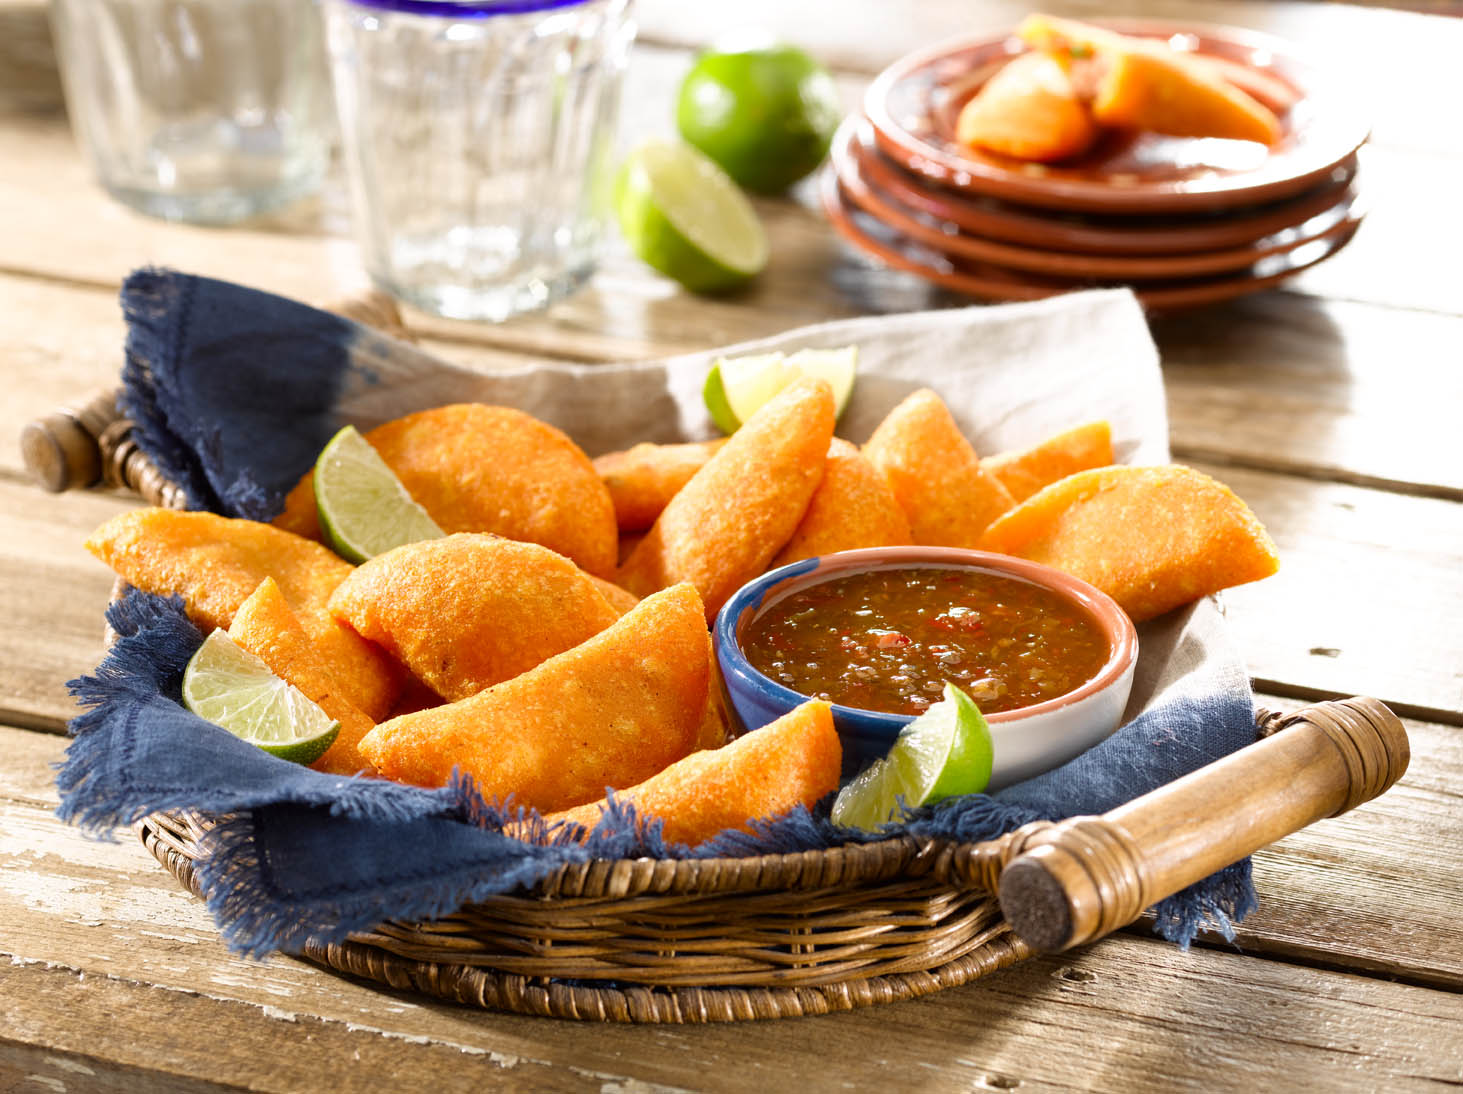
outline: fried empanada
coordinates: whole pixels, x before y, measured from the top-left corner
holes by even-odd
[[[317,506],[313,488],[313,472],[306,474],[285,497],[283,509],[271,522],[276,527],[314,541],[323,541],[323,534],[319,523]]]
[[[1073,83],[1067,69],[1043,53],[1029,53],[1014,58],[997,71],[961,109],[956,119],[955,138],[960,144],[1024,160],[1051,164],[1079,156],[1094,144],[1100,132]]]
[[[909,521],[898,504],[887,481],[861,454],[856,446],[834,437],[828,450],[823,477],[792,537],[771,562],[772,569],[802,559],[844,550],[881,546],[909,545],[913,542]]]
[[[725,442],[725,437],[711,441],[670,444],[639,443],[626,450],[602,455],[592,461],[612,499],[619,529],[623,532],[648,529],[672,498],[695,474]]]
[[[712,750],[722,748],[733,736],[733,725],[725,695],[725,687],[717,660],[713,655],[709,671],[708,697],[695,747],[699,750]]]
[[[626,613],[639,603],[640,598],[618,585],[606,579],[591,575],[587,575],[601,594],[618,616]]]
[[[1224,485],[1189,467],[1172,465],[1156,467],[1115,466],[1079,472],[1043,489],[991,525],[979,546],[1045,564],[1085,580],[1111,596],[1137,623],[1224,588],[1264,578],[1279,568],[1275,545],[1251,510]]]
[[[1050,484],[1077,472],[1113,464],[1114,460],[1109,422],[1098,421],[1078,426],[1058,434],[1031,448],[1022,451],[1001,453],[982,459],[981,464],[985,470],[999,479],[1018,503]]]
[[[545,812],[603,798],[607,788],[633,786],[694,749],[707,702],[711,647],[702,602],[691,585],[682,584],[650,596],[598,635],[520,675],[460,701],[381,723],[361,743],[361,752],[387,777],[426,786],[444,786],[455,769],[472,776],[486,799],[507,799]]]
[[[375,774],[374,769],[357,750],[360,739],[374,726],[374,722],[347,698],[273,578],[266,578],[236,611],[227,633],[239,646],[263,660],[274,674],[294,686],[341,724],[337,737],[328,750],[311,765],[314,769],[336,774]]]
[[[616,581],[640,596],[682,581],[691,581],[703,598],[709,619],[742,584],[759,574],[792,535],[822,477],[835,417],[831,387],[820,379],[802,379],[784,389],[754,414],[674,497],[622,567]]]
[[[229,626],[237,610],[266,577],[273,577],[347,698],[374,720],[391,709],[405,676],[390,658],[350,629],[335,622],[327,608],[328,599],[354,567],[320,544],[263,523],[221,517],[211,513],[155,508],[136,510],[114,517],[95,531],[86,543],[87,548],[133,586],[151,593],[183,596],[190,617],[206,630]]]
[[[455,404],[409,414],[364,433],[410,494],[445,532],[487,532],[542,545],[565,555],[588,572],[607,576],[615,569],[617,536],[613,505],[608,492],[586,455],[564,433],[516,409],[478,404]],[[309,474],[287,496],[285,510],[275,521],[307,535],[314,503]]]
[[[328,604],[336,618],[389,652],[443,698],[455,702],[518,675],[602,631],[622,614],[610,605],[593,578],[563,556],[539,545],[483,534],[463,533],[397,547],[362,564],[338,586]]]
[[[842,750],[828,703],[811,699],[775,721],[716,750],[694,752],[636,786],[616,792],[616,801],[633,804],[641,818],[661,820],[665,840],[695,846],[729,829],[748,829],[750,821],[782,815],[800,804],[810,809],[839,783]],[[549,822],[568,821],[592,830],[607,803],[599,801],[546,816]]]
[[[1102,125],[1183,137],[1240,139],[1275,145],[1283,131],[1275,112],[1261,98],[1274,98],[1281,109],[1293,104],[1293,90],[1261,77],[1254,66],[1228,64],[1223,58],[1175,49],[1164,39],[1122,34],[1081,22],[1033,13],[1016,29],[1017,36],[1071,70],[1074,83],[1083,89],[1095,121]]]
[[[961,433],[944,402],[930,389],[919,389],[890,411],[863,447],[863,456],[885,476],[899,505],[908,518],[915,544],[973,548],[990,522],[1015,504],[1010,494],[998,480],[983,469],[974,449]]]

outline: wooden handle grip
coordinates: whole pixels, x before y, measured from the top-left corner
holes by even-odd
[[[1100,817],[1075,817],[1031,834],[1022,853],[1005,867],[998,880],[1001,911],[1016,933],[1035,950],[1053,952],[1094,940],[1136,919],[1146,908],[1231,863],[1315,821],[1340,814],[1381,794],[1406,772],[1410,747],[1400,720],[1382,703],[1366,697],[1307,706],[1280,721],[1273,735]]]
[[[22,430],[21,445],[23,462],[34,478],[49,492],[58,492],[92,485],[102,478],[104,461],[99,442],[102,435],[119,417],[116,389],[97,393],[80,405],[63,407],[44,417],[28,423]]]

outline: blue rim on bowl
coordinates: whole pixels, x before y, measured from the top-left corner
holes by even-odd
[[[730,707],[748,731],[767,724],[809,698],[761,674],[749,663],[740,646],[741,635],[761,610],[796,590],[840,576],[867,570],[927,566],[980,570],[1031,582],[1055,591],[1087,614],[1108,637],[1110,656],[1094,677],[1066,694],[1030,706],[987,715],[995,745],[995,765],[990,788],[994,790],[1060,765],[1108,736],[1119,725],[1131,687],[1139,647],[1132,622],[1110,597],[1083,581],[1037,563],[988,552],[952,548],[915,546],[872,548],[841,552],[799,561],[761,575],[738,590],[719,611],[712,636]],[[844,748],[844,774],[847,778],[886,752],[911,716],[873,711],[834,704],[831,711]]]

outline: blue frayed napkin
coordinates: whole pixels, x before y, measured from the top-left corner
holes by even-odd
[[[467,778],[433,791],[313,772],[275,759],[186,712],[177,702],[181,672],[201,638],[176,602],[134,593],[109,609],[119,639],[95,675],[71,683],[83,706],[59,781],[62,816],[96,831],[135,821],[154,811],[185,808],[228,819],[207,832],[197,874],[228,944],[250,955],[297,948],[307,937],[329,942],[387,919],[441,916],[470,901],[529,885],[563,863],[600,858],[742,855],[816,849],[860,839],[803,810],[692,849],[663,844],[656,825],[640,826],[628,810],[614,810],[583,845],[531,825],[527,839],[504,834],[512,809],[484,803]],[[222,282],[148,269],[129,277],[122,294],[129,326],[123,407],[138,424],[138,442],[201,509],[267,519],[333,432],[348,421],[365,428],[412,410],[467,399],[517,406],[564,429],[592,454],[647,440],[672,441],[710,435],[699,387],[711,352],[647,364],[584,366],[549,363],[493,376],[464,371],[356,324],[285,299]],[[890,407],[918,386],[935,387],[981,452],[1023,446],[1083,420],[1109,419],[1120,459],[1137,464],[1166,461],[1166,423],[1156,354],[1134,298],[1121,291],[1086,293],[1029,304],[827,322],[728,351],[858,344],[861,379],[838,432],[861,442]],[[921,811],[905,825],[914,834],[979,842],[1033,820],[1103,812],[1248,744],[1256,737],[1248,679],[1213,601],[1202,601],[1140,627],[1140,660],[1124,728],[1062,768],[997,793],[947,801]],[[1226,932],[1255,905],[1247,859],[1161,903],[1157,930],[1185,946],[1205,924]]]

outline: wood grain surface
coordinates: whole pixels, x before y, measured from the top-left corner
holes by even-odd
[[[1089,950],[1031,962],[928,1000],[813,1020],[716,1027],[631,1029],[492,1015],[359,985],[286,957],[259,964],[227,954],[202,908],[125,831],[116,842],[99,842],[54,824],[50,767],[63,749],[57,738],[0,729],[0,746],[12,760],[0,773],[0,920],[5,923],[0,969],[0,1073],[30,1051],[105,1075],[158,1075],[159,1081],[209,1080],[255,1089],[309,1089],[346,1059],[357,1061],[341,1090],[368,1090],[375,1067],[401,1068],[452,1091],[497,1076],[525,1089],[587,1089],[583,1084],[634,1081],[701,1090],[712,1073],[717,1089],[750,1091],[770,1082],[815,1034],[820,1043],[820,1088],[907,1080],[910,1069],[931,1075],[936,1089],[966,1089],[1010,1081],[1048,1087],[1154,1090],[1200,1085],[1218,1064],[1237,1089],[1290,1064],[1324,1090],[1362,1062],[1378,1080],[1445,1080],[1463,1061],[1463,1048],[1446,1031],[1463,1017],[1463,999],[1452,993],[1353,975],[1344,953],[1333,956],[1333,970],[1263,959],[1265,935],[1240,938],[1241,952],[1210,946],[1186,954],[1133,930]],[[1304,921],[1318,904],[1335,927],[1349,911],[1331,883],[1301,900],[1267,879],[1269,861],[1285,866],[1294,840],[1327,837],[1354,822],[1378,841],[1376,816],[1389,796],[1270,848],[1257,861],[1268,918],[1298,936],[1328,923]],[[80,988],[88,994],[86,1012],[114,1015],[102,1030],[75,1013]],[[1361,878],[1387,874],[1364,857],[1347,861]],[[1451,936],[1440,930],[1415,940],[1417,956]],[[1379,970],[1405,980],[1426,978],[1394,962]],[[298,1049],[260,1054],[257,1046],[273,1043]],[[203,1027],[220,1030],[218,1037],[199,1039]]]
[[[261,965],[228,954],[207,917],[127,832],[101,843],[55,822],[52,778],[73,709],[63,681],[90,670],[103,653],[100,612],[113,579],[80,545],[93,527],[135,502],[102,491],[46,496],[29,481],[14,442],[0,450],[0,588],[8,611],[0,651],[0,1091],[437,1090],[655,1091],[916,1088],[934,1090],[1455,1090],[1463,1074],[1463,949],[1456,918],[1463,863],[1463,628],[1463,458],[1456,433],[1463,388],[1463,294],[1454,267],[1463,242],[1456,181],[1462,172],[1463,19],[1369,6],[1240,0],[1062,0],[1051,8],[1075,16],[1125,15],[1242,25],[1281,36],[1355,83],[1374,126],[1361,177],[1373,210],[1353,245],[1282,289],[1152,323],[1165,370],[1173,454],[1230,484],[1268,525],[1282,552],[1279,575],[1225,594],[1230,620],[1268,707],[1285,709],[1309,699],[1371,693],[1405,714],[1414,757],[1404,780],[1376,801],[1290,836],[1254,856],[1261,906],[1229,941],[1206,936],[1188,953],[1151,938],[1143,922],[1089,948],[1023,965],[913,1003],[815,1019],[704,1028],[614,1028],[485,1013],[362,984],[285,957]],[[321,302],[364,288],[342,181],[284,214],[223,231],[148,221],[103,198],[66,128],[39,0],[0,3],[0,258],[0,436],[116,380],[123,332],[115,291],[129,269],[156,262]],[[804,185],[787,198],[757,201],[775,247],[767,274],[739,295],[696,299],[640,265],[618,241],[587,289],[547,312],[496,325],[462,324],[409,312],[407,323],[433,353],[485,371],[547,359],[618,361],[705,348],[840,316],[964,303],[852,253],[830,233]],[[835,66],[845,104],[855,106],[872,74],[909,48],[1013,25],[1028,5],[746,0],[732,7],[637,0],[642,39],[632,56],[620,142],[672,131],[671,96],[696,47],[722,31],[757,25],[802,43]]]

